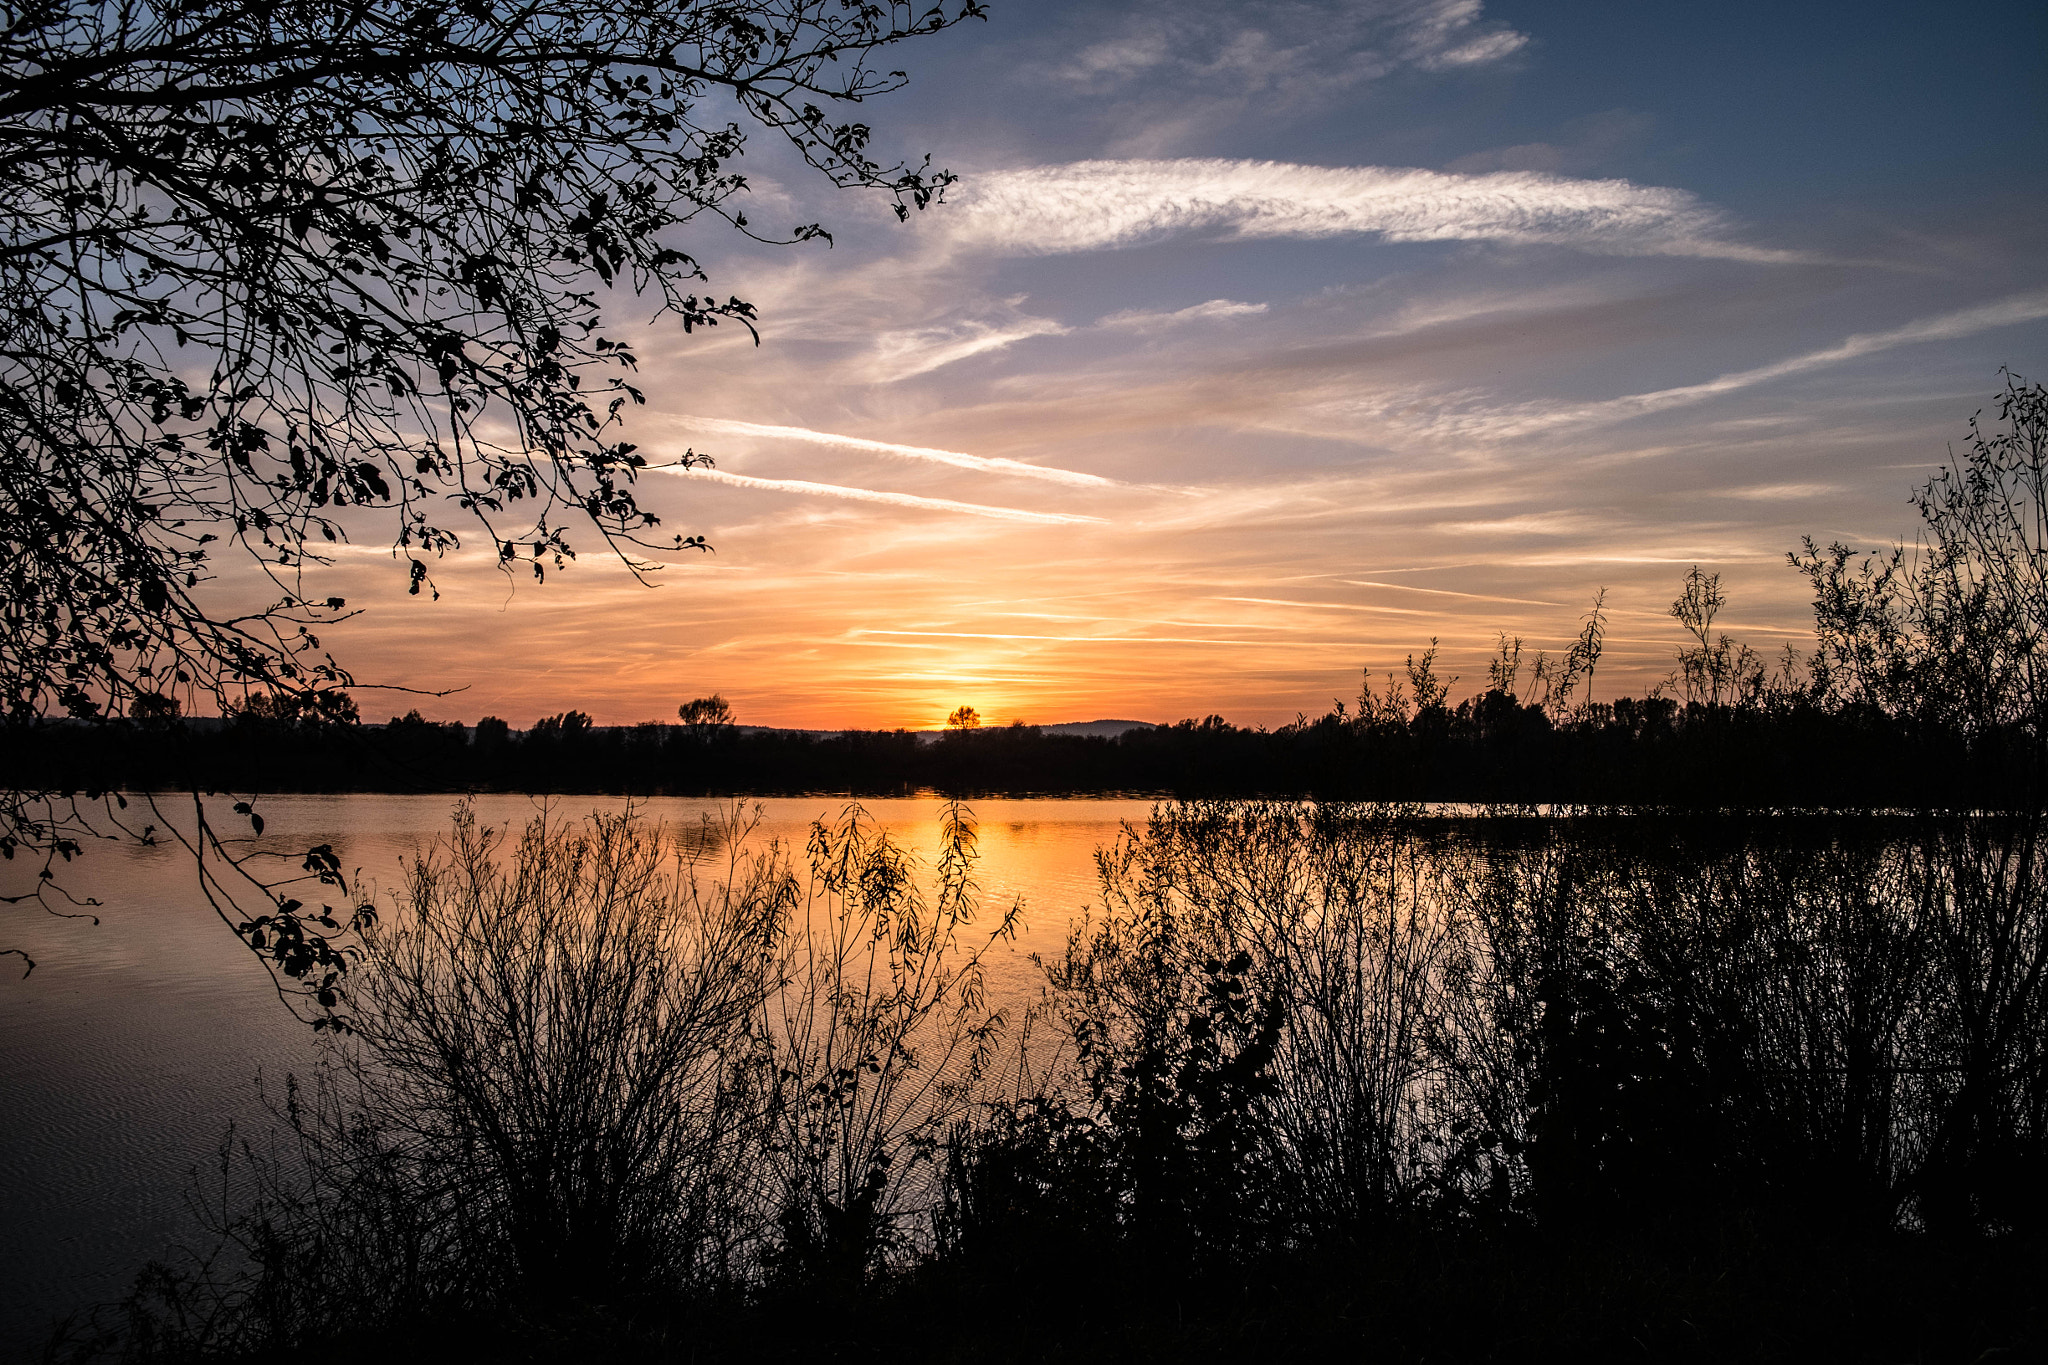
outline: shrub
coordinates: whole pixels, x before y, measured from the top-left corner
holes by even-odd
[[[856,808],[813,831],[805,877],[780,845],[751,846],[743,817],[675,831],[626,812],[570,824],[543,813],[510,845],[462,805],[446,838],[410,862],[396,907],[364,934],[351,1025],[306,1085],[290,1077],[275,1107],[276,1138],[224,1144],[211,1218],[223,1247],[211,1257],[151,1269],[118,1335],[130,1355],[271,1352],[306,1348],[350,1332],[591,1309],[673,1312],[693,1303],[741,1298],[771,1282],[851,1288],[927,1249],[917,1232],[936,1183],[932,1157],[993,1050],[1002,1019],[982,1001],[980,955],[1014,925],[1014,909],[976,946],[961,941],[975,911],[972,817],[949,808],[932,898],[918,887],[920,869]]]

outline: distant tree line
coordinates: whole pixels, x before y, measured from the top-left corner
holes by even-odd
[[[657,724],[599,728],[580,710],[546,718],[521,733],[494,716],[474,726],[426,721],[415,711],[380,726],[343,726],[280,716],[257,704],[203,730],[171,720],[122,728],[50,726],[0,731],[0,760],[35,768],[78,790],[361,791],[501,790],[649,795],[1121,794],[1191,796],[1308,796],[1337,799],[1853,808],[1998,803],[2024,799],[2033,779],[2023,746],[2002,729],[1976,735],[1865,705],[1833,706],[1805,691],[1722,703],[1660,696],[1581,705],[1562,716],[1497,687],[1460,702],[1352,711],[1347,707],[1274,729],[1236,726],[1215,715],[1111,736],[1052,733],[1031,725],[950,730],[936,736],[900,730],[831,733]]]

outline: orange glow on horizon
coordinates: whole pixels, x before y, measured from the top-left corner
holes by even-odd
[[[432,566],[441,599],[411,598],[388,549],[345,547],[318,586],[365,610],[326,641],[360,680],[444,695],[360,692],[368,719],[416,708],[435,720],[499,715],[518,727],[575,707],[609,726],[670,719],[687,699],[722,693],[743,725],[935,730],[964,702],[990,725],[1203,718],[1274,727],[1357,700],[1361,668],[1381,677],[1436,642],[1454,701],[1482,689],[1499,633],[1522,637],[1525,668],[1568,647],[1602,588],[1608,613],[1594,696],[1642,695],[1672,674],[1684,636],[1668,609],[1691,565],[1722,574],[1730,605],[1716,627],[1765,656],[1812,647],[1806,583],[1785,561],[1804,535],[1870,547],[1912,535],[1908,490],[1925,479],[2023,327],[2043,330],[2048,295],[1889,307],[1884,325],[1812,337],[1812,301],[1782,263],[1638,258],[1621,274],[1596,253],[1478,257],[1420,244],[1297,246],[1292,268],[1354,273],[1370,257],[1388,272],[1375,290],[1201,303],[1138,315],[1060,286],[1071,257],[981,259],[924,227],[889,242],[898,255],[835,275],[847,257],[777,256],[751,289],[766,318],[795,317],[785,332],[637,339],[648,403],[625,430],[650,459],[636,494],[664,531],[705,535],[716,552],[682,557],[641,585],[585,531],[579,561],[544,584],[504,577],[492,556],[467,547]],[[1711,360],[1688,353],[1665,314],[1705,272],[1773,325],[1721,337]],[[1068,312],[1000,326],[979,316],[1036,306],[1025,293],[984,298],[977,283],[996,270],[1031,273]],[[687,449],[716,458],[718,479],[670,468]],[[1932,339],[1946,339],[1947,370],[1924,371]],[[865,269],[903,284],[883,300]]]

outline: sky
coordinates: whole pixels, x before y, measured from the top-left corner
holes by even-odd
[[[467,551],[437,569],[438,602],[406,597],[401,568],[367,553],[329,571],[364,614],[330,639],[360,678],[450,693],[362,696],[366,718],[416,705],[433,719],[533,718],[575,707],[610,725],[666,718],[687,698],[720,692],[745,724],[930,728],[963,703],[994,724],[1208,716],[1269,727],[1321,712],[1436,640],[1456,698],[1478,689],[1500,633],[1558,651],[1604,588],[1610,628],[1593,695],[1640,694],[1671,673],[1682,633],[1667,611],[1689,566],[1721,574],[1729,596],[1719,627],[1765,654],[1811,639],[1804,582],[1785,560],[1804,537],[1872,548],[1914,536],[1910,499],[2001,385],[2000,367],[2048,380],[2047,14],[2037,5],[1510,3],[1486,0],[991,0],[989,20],[900,48],[912,86],[863,110],[882,148],[959,174],[944,203],[899,224],[881,199],[821,187],[759,136],[747,156],[749,216],[764,227],[823,220],[835,243],[761,248],[707,226],[686,241],[716,288],[760,307],[760,345],[732,327],[686,337],[626,297],[648,400],[627,431],[657,465],[708,453],[716,468],[650,470],[639,494],[669,532],[705,535],[715,552],[676,560],[648,586],[594,552],[544,585],[508,579]]]

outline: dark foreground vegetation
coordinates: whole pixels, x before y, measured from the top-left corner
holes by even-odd
[[[531,830],[509,849],[465,813],[362,942],[347,1019],[322,1073],[272,1087],[270,1118],[227,1143],[208,1200],[224,1250],[152,1271],[129,1304],[74,1327],[65,1354],[137,1359],[496,1355],[517,1359],[1191,1359],[1344,1349],[1400,1360],[1528,1357],[1957,1360],[2041,1348],[2048,1177],[2048,858],[2038,817],[1435,817],[1401,806],[1227,802],[1168,805],[1102,855],[1100,908],[1047,963],[1038,1001],[992,1009],[981,968],[1013,920],[977,917],[969,817],[949,813],[935,860],[916,864],[853,811],[794,850],[749,844],[741,827],[664,830],[623,817]]]

